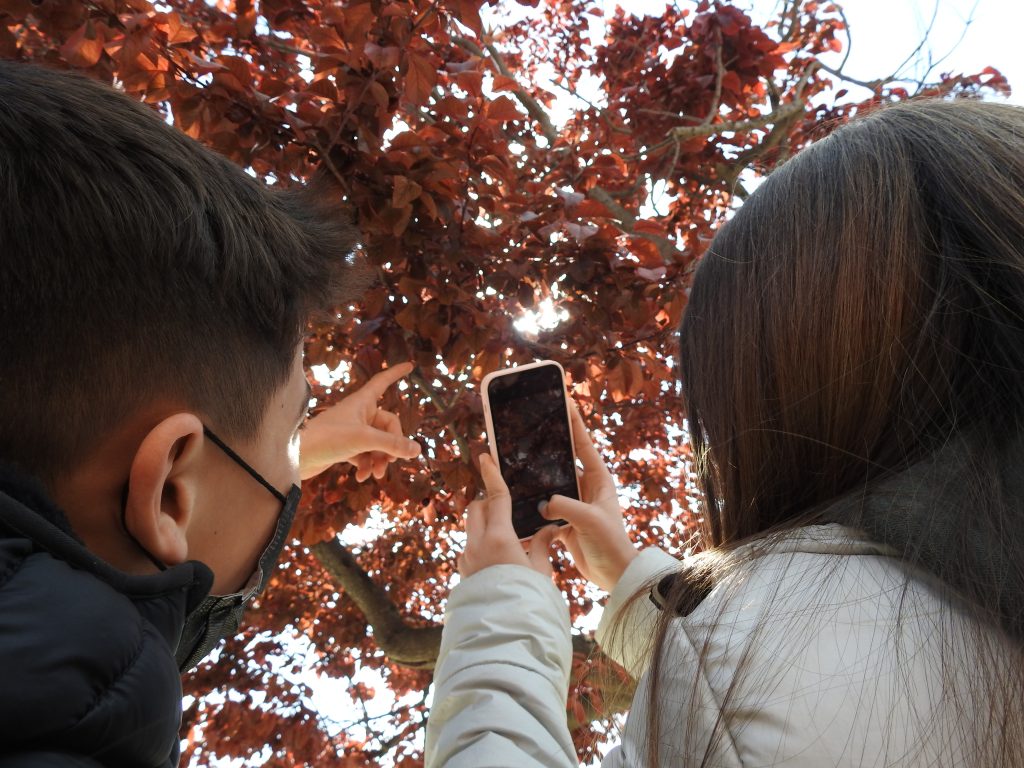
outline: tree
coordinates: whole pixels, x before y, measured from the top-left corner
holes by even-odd
[[[192,761],[259,754],[267,765],[418,765],[416,741],[440,636],[438,617],[455,566],[462,512],[477,490],[474,456],[484,451],[478,382],[490,369],[545,357],[564,363],[572,389],[631,502],[627,515],[636,540],[685,548],[694,496],[672,368],[674,333],[686,303],[686,284],[715,228],[753,179],[858,111],[919,92],[954,97],[1009,90],[998,71],[907,79],[896,73],[864,84],[866,99],[854,103],[842,88],[845,74],[821,61],[847,44],[842,10],[834,4],[787,0],[763,27],[726,1],[669,3],[657,15],[637,16],[620,9],[604,20],[598,0],[522,0],[487,9],[481,0],[3,0],[0,4],[0,55],[78,69],[119,86],[270,184],[296,184],[317,171],[334,178],[340,203],[357,217],[377,280],[358,307],[338,307],[337,322],[312,327],[306,358],[336,372],[337,382],[315,388],[322,407],[387,363],[411,359],[419,366],[410,387],[387,402],[427,447],[423,461],[393,468],[383,482],[360,485],[338,468],[308,483],[293,546],[243,632],[185,682],[189,700],[182,731]],[[628,706],[630,681],[580,632],[568,712],[582,760],[592,755],[610,715]],[[354,711],[375,694],[356,678],[361,668],[377,669],[400,700],[383,718],[367,716],[340,730],[318,714],[298,670],[305,665],[326,679],[345,681]],[[589,611],[596,599],[564,556],[557,563],[574,620]],[[543,311],[564,313],[557,326],[531,333],[516,329],[516,318]],[[556,97],[576,107],[563,123],[551,117]],[[588,27],[600,18],[605,35],[591,41]],[[376,532],[353,543],[370,521]]]

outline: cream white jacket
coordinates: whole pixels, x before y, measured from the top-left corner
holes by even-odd
[[[736,553],[758,555],[719,584],[692,614],[671,624],[659,682],[658,716],[661,720],[660,766],[706,765],[718,767],[932,766],[971,765],[964,735],[973,725],[944,711],[941,702],[950,685],[971,689],[971,658],[959,643],[972,623],[936,594],[925,575],[909,576],[888,550],[866,540],[858,531],[832,524],[802,528],[778,540],[751,544]],[[568,614],[564,599],[547,578],[521,566],[494,566],[467,578],[452,591],[435,679],[434,703],[426,733],[426,768],[576,768],[578,763],[565,722],[571,654]],[[603,649],[640,681],[619,745],[604,758],[602,768],[646,768],[645,745],[650,721],[648,651],[659,609],[645,596],[629,603],[629,598],[666,573],[686,566],[658,549],[646,549],[632,562],[610,597],[596,637]],[[942,658],[956,660],[942,676]]]

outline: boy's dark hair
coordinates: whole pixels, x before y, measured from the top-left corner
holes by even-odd
[[[350,299],[355,231],[327,195],[312,188],[275,189],[249,177],[242,169],[171,128],[152,110],[110,87],[74,74],[0,61],[0,461],[15,463],[49,481],[77,465],[100,437],[147,402],[164,401],[196,412],[224,437],[245,440],[257,435],[269,397],[287,381],[295,347],[311,314]]]

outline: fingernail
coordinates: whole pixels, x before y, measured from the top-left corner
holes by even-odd
[[[547,501],[539,501],[537,507],[538,513],[542,515],[546,515],[546,510],[548,506],[549,502]]]

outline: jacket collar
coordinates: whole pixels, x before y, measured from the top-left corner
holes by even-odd
[[[50,499],[38,481],[8,465],[0,466],[0,537],[12,536],[29,540],[37,550],[43,551],[81,571],[91,574],[131,600],[144,619],[153,624],[172,649],[177,646],[186,614],[198,605],[211,591],[214,576],[207,566],[197,561],[190,561],[154,574],[136,575],[120,571],[88,550],[72,530],[66,516]]]
[[[55,527],[82,543],[74,532],[64,512],[54,504],[40,481],[16,466],[5,462],[0,462],[0,491],[19,501]]]
[[[862,530],[869,539],[886,546],[906,564],[930,574],[960,595],[996,614],[1000,625],[1019,639],[1024,639],[1024,539],[1024,436],[1008,427],[1005,435],[966,432],[951,439],[937,451],[903,471],[890,476],[835,502],[822,511],[822,518]],[[1004,519],[991,517],[983,507],[995,503],[1002,504]]]

